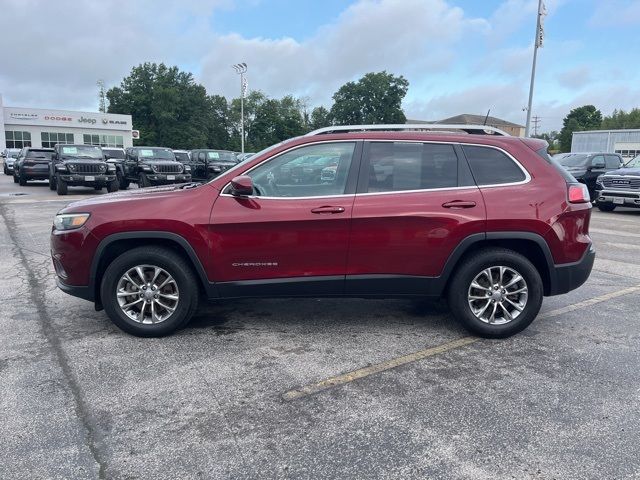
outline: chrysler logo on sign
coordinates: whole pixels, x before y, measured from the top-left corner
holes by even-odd
[[[11,113],[10,114],[10,118],[20,120],[33,120],[38,118],[38,114],[34,113],[19,113],[13,112]]]

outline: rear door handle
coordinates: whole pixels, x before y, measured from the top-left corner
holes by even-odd
[[[472,208],[476,206],[476,202],[472,201],[468,201],[454,200],[456,201],[447,202],[442,204],[442,207],[447,208]]]
[[[346,210],[345,209],[344,207],[336,206],[324,206],[316,208],[315,208],[311,210],[312,213],[317,214],[331,214],[342,213]]]

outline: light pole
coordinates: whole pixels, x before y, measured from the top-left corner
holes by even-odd
[[[543,25],[544,17],[546,14],[546,9],[543,0],[538,0],[538,5],[537,20],[533,59],[530,84],[527,112],[527,116],[525,133],[525,137],[529,137],[530,133],[532,106],[533,95],[538,48],[542,47],[544,34]]]
[[[247,88],[247,84],[244,75],[247,70],[247,64],[243,62],[232,66],[235,69],[236,73],[240,75],[241,85],[241,153],[244,154],[244,97],[246,93]]]

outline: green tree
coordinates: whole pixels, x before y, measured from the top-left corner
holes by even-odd
[[[330,112],[324,106],[320,106],[313,109],[311,113],[310,120],[310,129],[314,130],[332,125],[332,121]]]
[[[109,89],[106,94],[109,102],[109,113],[131,114],[135,127],[141,131],[141,139],[135,144],[147,144],[177,148],[190,148],[208,143],[210,114],[211,103],[203,86],[195,83],[191,73],[181,71],[176,67],[168,67],[164,64],[145,63],[133,68],[129,76],[124,78],[120,86]]]
[[[616,110],[609,116],[604,116],[601,127],[603,129],[636,129],[640,128],[640,108],[634,108],[628,112],[623,111],[625,110]]]
[[[570,111],[563,121],[563,127],[559,133],[560,147],[561,151],[566,152],[570,152],[573,132],[578,131],[601,129],[602,120],[602,113],[592,105],[586,105],[574,109]]]
[[[227,100],[224,96],[216,95],[208,96],[207,138],[206,143],[207,148],[220,149],[229,149],[231,134],[230,108]],[[190,148],[196,148],[195,145]]]
[[[335,124],[339,125],[362,124],[401,124],[407,121],[401,107],[401,103],[407,92],[409,83],[404,77],[391,74],[384,71],[377,73],[368,73],[356,82],[349,82],[342,86],[333,96],[334,103],[331,109],[331,115]]]

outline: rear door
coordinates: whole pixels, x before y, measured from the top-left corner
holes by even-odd
[[[474,182],[459,146],[445,143],[366,141],[353,211],[346,284],[346,292],[350,294],[427,294],[437,287],[436,277],[440,276],[446,261],[461,241],[473,234],[484,234],[486,215],[482,196]]]
[[[221,296],[270,295],[343,294],[350,224],[362,142],[352,141],[334,141],[304,145],[282,153],[244,173],[252,178],[255,194],[250,197],[235,197],[225,188],[214,204],[209,225],[211,252],[210,278],[214,279]],[[310,155],[322,155],[334,157],[337,163],[336,175],[330,179],[322,179],[320,170],[300,181],[289,176],[291,167]]]

